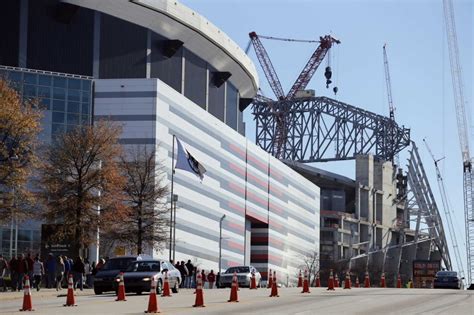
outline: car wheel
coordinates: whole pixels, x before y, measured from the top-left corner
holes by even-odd
[[[94,292],[96,295],[100,295],[104,292],[103,291],[96,288],[94,288]]]
[[[172,287],[172,292],[174,293],[178,293],[179,291],[179,284],[178,280],[176,280],[173,289]]]
[[[162,292],[162,281],[160,278],[157,283],[156,292],[159,296]]]

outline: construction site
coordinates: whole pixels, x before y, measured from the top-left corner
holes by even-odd
[[[249,33],[250,40],[246,52],[252,47],[274,97],[264,96],[262,90],[252,102],[252,111],[256,125],[256,144],[320,187],[320,233],[319,266],[314,269],[314,278],[318,273],[324,286],[331,270],[342,279],[347,272],[362,280],[366,274],[377,283],[384,276],[388,286],[395,287],[399,276],[404,284],[410,281],[418,288],[432,288],[436,270],[456,270],[468,288],[474,280],[474,221],[472,173],[467,120],[452,2],[447,0],[443,3],[459,140],[463,159],[463,175],[467,268],[464,272],[463,254],[458,242],[459,233],[455,230],[443,180],[438,164],[441,159],[435,159],[427,140],[416,144],[411,138],[411,130],[400,124],[395,118],[395,109],[392,98],[389,63],[386,44],[382,50],[388,108],[387,117],[318,94],[306,87],[319,67],[323,68],[327,86],[337,96],[338,88],[332,83],[331,51],[343,44],[343,40],[329,35],[322,36],[317,40],[305,40],[261,35],[256,32]],[[286,95],[263,41],[279,41],[285,44],[294,42],[316,44],[317,47]],[[352,178],[318,168],[322,162],[333,162],[352,159],[355,172]],[[424,164],[434,162],[438,183],[429,183]],[[419,152],[421,146],[428,151],[433,161],[422,161]],[[439,189],[441,200],[435,201],[434,189]],[[409,157],[405,162],[398,159],[401,152]]]

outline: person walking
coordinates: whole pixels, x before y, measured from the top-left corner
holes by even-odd
[[[79,287],[82,292],[83,290],[83,277],[85,273],[85,265],[82,259],[82,257],[78,256],[74,262],[71,270],[72,270],[73,275],[74,279],[74,289],[76,289],[79,282]]]
[[[50,254],[49,252],[46,262],[46,278],[47,282],[46,284],[46,288],[53,288],[55,287],[56,275],[56,260],[51,252]]]
[[[27,273],[30,279],[32,279],[29,281],[32,281],[34,277],[33,271],[34,261],[32,257],[31,258],[31,253],[28,253],[26,258],[25,259],[28,266],[28,271]]]
[[[62,290],[62,282],[64,277],[65,271],[65,265],[61,256],[58,256],[57,259],[55,267],[56,288],[57,292],[59,290]]]
[[[207,276],[207,278],[209,285],[209,289],[213,289],[214,288],[214,284],[216,279],[216,275],[215,275],[213,270],[211,270]]]
[[[17,258],[18,261],[17,266],[18,281],[17,282],[18,290],[23,290],[24,276],[28,274],[29,269],[28,267],[28,263],[24,256],[24,254],[20,254]]]
[[[35,286],[37,291],[39,291],[40,290],[42,277],[45,273],[43,264],[39,259],[39,257],[36,257],[34,262],[33,264],[33,268],[34,286]]]
[[[188,260],[186,264],[185,264],[188,271],[188,277],[186,277],[185,288],[192,288],[192,282],[193,276],[194,266],[191,261],[192,260]]]
[[[85,258],[84,263],[85,268],[86,284],[87,288],[92,288],[92,267],[87,258],[86,260]]]
[[[5,278],[7,274],[9,268],[7,260],[0,254],[0,286],[3,287],[3,291],[6,292],[7,290],[7,288]]]
[[[201,272],[201,276],[203,288],[207,288],[207,284],[206,286],[207,279],[206,274],[204,268]]]
[[[216,287],[219,288],[220,288],[220,272],[218,272],[216,276]]]
[[[186,266],[184,261],[180,261],[182,262],[179,264],[178,270],[180,271],[182,280],[181,285],[180,287],[183,288],[186,281],[187,275],[188,277],[189,272]]]
[[[63,256],[63,261],[65,268],[63,279],[63,281],[66,287],[68,284],[68,279],[69,275],[72,271],[72,268],[73,264],[70,259],[66,256]]]

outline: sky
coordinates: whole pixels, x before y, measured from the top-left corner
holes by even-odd
[[[339,90],[336,98],[330,89],[326,89],[324,74],[325,60],[320,67],[307,87],[315,90],[317,96],[327,96],[376,113],[388,116],[389,111],[385,81],[382,46],[386,43],[391,79],[393,101],[396,109],[395,116],[397,123],[411,129],[411,138],[417,143],[439,210],[444,214],[433,161],[423,142],[425,137],[436,159],[445,158],[439,163],[445,184],[455,228],[465,270],[466,260],[464,224],[462,161],[457,129],[444,18],[442,0],[401,0],[397,1],[377,0],[285,0],[181,0],[181,2],[205,17],[223,31],[244,50],[249,41],[248,33],[254,31],[258,34],[278,37],[302,39],[318,39],[320,35],[331,34],[342,41],[331,54],[334,81]],[[474,0],[453,0],[465,100],[470,128],[469,133],[472,157],[474,153],[473,139],[472,96],[474,65],[473,60]],[[315,49],[317,44],[300,44],[262,40],[286,93]],[[327,163],[315,163],[314,166],[354,178],[355,173],[353,160]],[[251,47],[249,54],[257,69],[264,95],[274,97]],[[255,141],[255,123],[248,107],[244,115],[247,137]],[[408,153],[406,148],[400,155],[401,166],[406,165]],[[451,249],[451,258],[456,269],[454,253]],[[444,227],[448,234],[448,228],[445,222]]]

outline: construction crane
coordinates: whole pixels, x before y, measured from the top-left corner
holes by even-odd
[[[391,83],[388,59],[386,51],[386,44],[384,44],[383,49],[384,66],[386,83],[387,92],[389,108],[390,119],[394,121],[394,113],[395,109],[394,109],[392,96]]]
[[[437,177],[438,186],[441,196],[443,206],[451,239],[452,245],[454,252],[459,274],[461,278],[464,278],[464,272],[463,265],[456,235],[451,214],[451,211],[444,183],[444,181],[439,168],[437,164],[445,158],[436,159],[433,153],[426,140],[427,139],[422,139],[426,147],[433,160],[435,166]]]
[[[341,42],[330,35],[321,36],[319,41],[311,40],[301,40],[257,35],[256,32],[250,32],[249,37],[256,53],[257,58],[272,89],[278,101],[291,100],[295,98],[297,91],[304,90],[310,81],[312,77],[333,44],[338,44]],[[312,55],[287,94],[285,95],[280,81],[267,52],[260,39],[261,38],[284,41],[297,42],[304,42],[311,43],[318,42],[319,45]],[[275,117],[275,125],[274,140],[276,144],[276,152],[274,152],[275,157],[282,158],[288,134],[288,127],[286,122],[287,118],[287,110],[285,106],[277,106],[272,102],[268,102],[268,106],[272,109],[272,113]],[[331,82],[332,71],[328,64],[325,70],[327,88]],[[333,92],[337,92],[336,86]],[[247,48],[251,47],[249,43]]]
[[[443,0],[443,4],[450,64],[457,123],[463,162],[463,181],[464,203],[465,226],[467,258],[467,268],[468,284],[470,284],[470,289],[474,289],[474,219],[474,214],[473,199],[474,195],[473,186],[472,162],[469,147],[468,126],[466,117],[465,102],[463,91],[462,72],[459,57],[459,51],[457,39],[454,12],[452,0]]]

